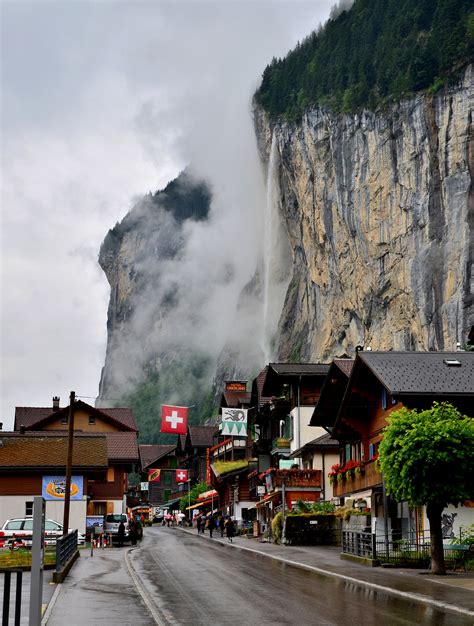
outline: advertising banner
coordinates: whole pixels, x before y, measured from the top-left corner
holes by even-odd
[[[66,488],[66,476],[43,476],[42,483],[42,496],[45,500],[54,501],[64,501]],[[83,476],[71,476],[70,495],[70,500],[83,500]]]

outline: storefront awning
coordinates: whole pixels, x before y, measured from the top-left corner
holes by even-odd
[[[200,501],[195,504],[188,507],[186,507],[186,510],[196,509],[197,508],[202,507],[208,504],[212,504],[213,500],[216,500],[217,503],[217,498],[211,498],[209,499]]]
[[[259,507],[264,506],[275,499],[281,496],[281,492],[279,491],[272,494],[265,496],[263,499],[256,503],[256,506]]]

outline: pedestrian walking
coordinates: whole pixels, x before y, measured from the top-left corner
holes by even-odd
[[[135,520],[132,518],[129,523],[129,534],[132,546],[133,545],[137,545],[137,528]]]
[[[221,535],[221,537],[222,539],[224,535],[225,519],[223,515],[222,514],[219,518],[218,522]]]
[[[125,536],[125,526],[123,522],[124,521],[121,521],[118,528],[117,535],[118,547],[123,547]]]
[[[196,523],[198,534],[202,533],[201,532],[202,519],[199,515],[196,519]]]
[[[233,538],[235,535],[235,528],[233,520],[229,517],[225,523],[226,537],[227,535],[228,540],[232,543]]]
[[[209,531],[210,537],[211,539],[213,536],[213,531],[215,528],[215,520],[213,516],[209,516],[208,520],[206,525]]]

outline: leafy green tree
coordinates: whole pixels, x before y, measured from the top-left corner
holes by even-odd
[[[212,489],[212,487],[208,485],[204,482],[199,482],[190,490],[189,497],[187,492],[180,500],[180,509],[182,512],[186,512],[187,507],[191,505],[196,504],[198,496],[203,493]]]
[[[422,411],[402,409],[391,414],[379,449],[379,460],[387,490],[399,502],[405,501],[412,505],[425,505],[430,526],[432,569],[434,574],[446,574],[444,559],[441,520],[442,511],[449,504],[455,505],[474,497],[474,419],[463,415],[449,403],[433,403],[432,408]]]

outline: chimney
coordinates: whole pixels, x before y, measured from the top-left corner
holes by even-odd
[[[58,396],[54,396],[53,399],[53,411],[55,411],[59,410],[60,406],[59,404],[60,402],[60,397]]]
[[[20,426],[20,435],[24,435],[25,433],[25,426],[26,425],[22,424]]]

